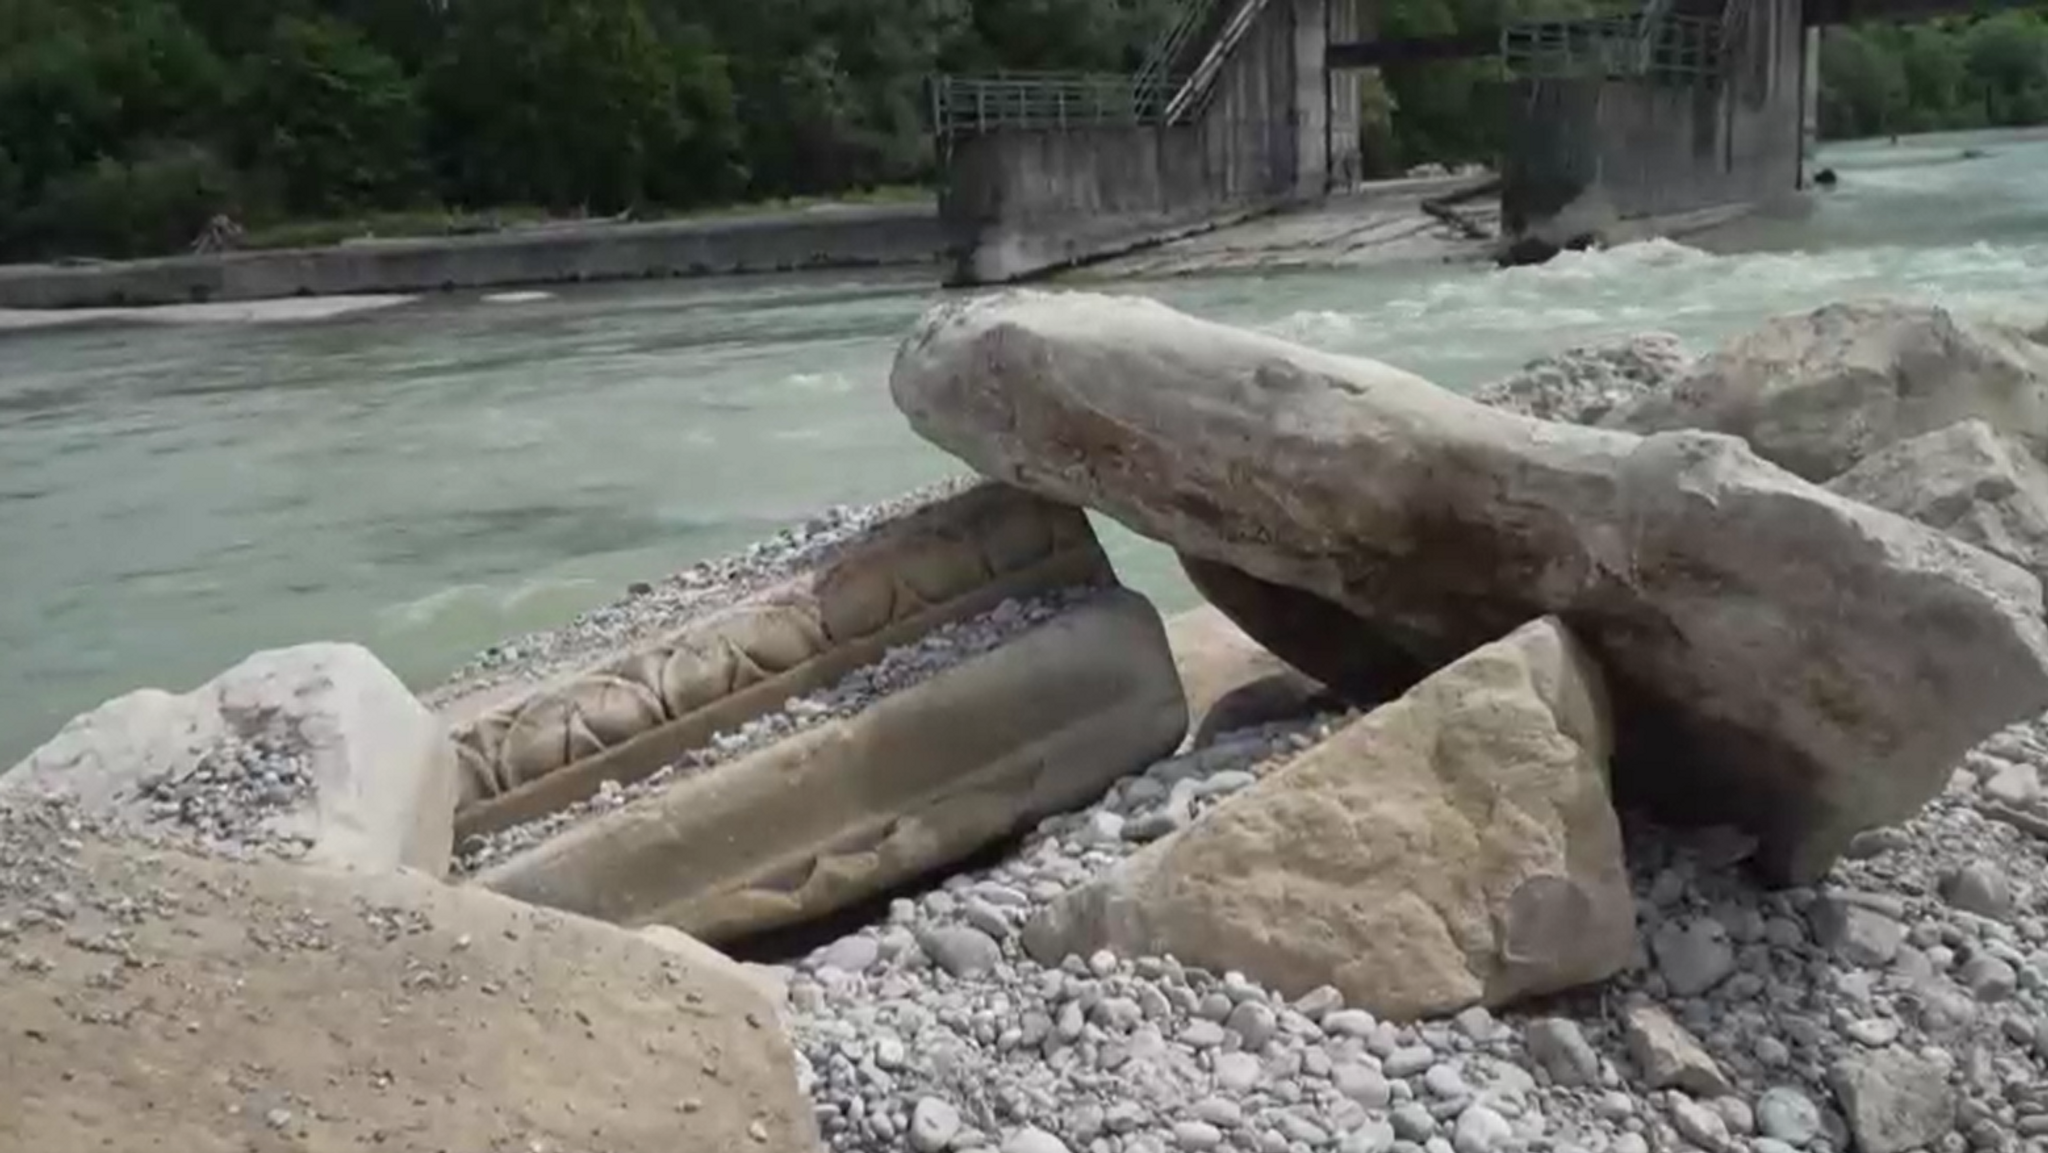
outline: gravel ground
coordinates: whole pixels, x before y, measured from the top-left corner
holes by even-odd
[[[641,781],[623,786],[607,780],[596,795],[535,820],[480,837],[469,838],[457,849],[456,872],[468,875],[551,838],[580,823],[659,792],[678,777],[696,774],[834,719],[855,715],[879,699],[912,687],[965,660],[987,652],[1095,596],[1100,589],[1075,588],[1027,599],[1007,599],[985,614],[939,627],[909,644],[890,649],[877,661],[854,671],[825,689],[788,700],[782,710],[756,717],[739,728],[714,734],[707,743]]]
[[[1559,353],[1534,359],[1509,376],[1481,387],[1472,397],[1479,402],[1540,419],[1592,425],[1615,407],[1645,393],[1665,387],[1684,374],[1691,361],[1678,337],[1668,333],[1648,332],[1615,341],[1571,348]]]
[[[1040,967],[1023,953],[1017,933],[1036,909],[1256,778],[1333,719],[1244,733],[1126,780],[1090,810],[1046,821],[1011,860],[894,906],[887,919],[805,957],[791,981],[792,1026],[821,1125],[834,1151],[987,1150],[1009,1153],[1162,1153],[1173,1150],[1495,1153],[1499,1151],[1826,1153],[1856,1148],[1875,1153],[2048,1150],[2048,843],[1984,814],[1986,804],[2024,813],[2041,798],[2037,766],[2048,766],[2048,727],[2016,726],[1976,751],[1947,793],[1906,826],[1866,835],[1822,889],[1764,893],[1741,870],[1753,842],[1726,830],[1682,834],[1630,822],[1629,848],[1643,947],[1633,968],[1599,988],[1499,1015],[1480,1010],[1406,1027],[1378,1021],[1326,988],[1290,1003],[1236,974],[1203,973],[1167,958],[1073,957],[1057,970]]]
[[[296,835],[281,834],[267,827],[269,818],[301,806],[313,791],[310,760],[296,731],[274,723],[245,736],[231,736],[205,753],[189,773],[175,778],[165,775],[141,783],[149,823],[181,835],[203,852],[237,858],[257,852],[292,860],[305,854],[312,842]]]
[[[519,636],[486,649],[421,696],[429,708],[437,708],[458,697],[511,682],[535,682],[644,639],[662,634],[701,614],[729,605],[806,568],[823,563],[845,546],[885,522],[973,487],[980,479],[961,475],[883,502],[864,506],[835,506],[732,555],[703,561],[659,581],[637,586],[626,597],[583,613],[562,627]]]

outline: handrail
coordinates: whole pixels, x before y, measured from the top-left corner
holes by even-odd
[[[1720,38],[1722,22],[1719,18],[1666,14],[1647,27],[1635,16],[1523,22],[1502,28],[1502,55],[1507,66],[1520,74],[1535,76],[1597,76],[1659,80],[1690,80],[1719,74],[1722,57]]]
[[[1136,75],[1135,82],[1140,92],[1150,94],[1166,91],[1165,82],[1174,72],[1190,41],[1207,25],[1218,0],[1184,0],[1175,21],[1156,39]]]
[[[1206,53],[1194,72],[1174,95],[1165,110],[1165,123],[1178,123],[1190,112],[1199,107],[1213,90],[1215,79],[1237,46],[1256,23],[1269,0],[1244,0],[1222,32]]]
[[[1042,73],[1012,73],[978,77],[939,76],[930,83],[934,131],[943,139],[1007,129],[1055,129],[1115,125],[1136,125],[1157,122],[1158,104],[1138,88],[1133,76],[1116,74]]]

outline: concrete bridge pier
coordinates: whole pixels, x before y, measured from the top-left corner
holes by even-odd
[[[1359,80],[1326,69],[1326,46],[1358,35],[1363,0],[1220,0],[1209,33],[1173,69],[1172,102],[1149,107],[1141,92],[1131,115],[1103,115],[1103,92],[1131,94],[1118,78],[1050,78],[1009,90],[1000,80],[959,82],[958,104],[939,118],[945,173],[939,205],[954,285],[1010,282],[1266,212],[1356,181],[1358,173]]]

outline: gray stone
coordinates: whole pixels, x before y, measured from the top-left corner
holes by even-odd
[[[1952,907],[1994,920],[2005,920],[2013,912],[2013,898],[2010,885],[2004,874],[1991,866],[1980,862],[1967,865],[1944,873],[1939,882],[1939,894]]]
[[[1917,521],[2039,573],[2048,572],[2048,471],[2023,447],[2007,439],[1982,420],[1970,419],[1883,448],[1825,484],[1829,490]]]
[[[1285,642],[1279,615],[1222,609],[1282,659],[1327,682],[1318,665],[1394,688],[1544,614],[1573,620],[1632,709],[1624,722],[1662,750],[1644,799],[1691,820],[1739,824],[1763,840],[1759,863],[1780,881],[1817,880],[1858,831],[1907,819],[1943,788],[1955,763],[1988,732],[2048,706],[2048,641],[2039,582],[2019,568],[1935,531],[1793,479],[1729,437],[1681,430],[1647,437],[1530,421],[1452,395],[1404,372],[1193,319],[1147,299],[1015,291],[936,305],[906,338],[892,368],[891,394],[916,431],[991,476],[1063,501],[1093,507],[1197,560],[1222,566],[1291,605],[1321,598],[1323,628]]]
[[[1593,424],[1619,405],[1652,390],[1664,388],[1682,375],[1689,361],[1678,338],[1669,333],[1643,333],[1614,342],[1570,348],[1563,352],[1537,358],[1507,377],[1482,386],[1471,394],[1476,401],[1533,418],[1575,424]]]
[[[1216,1148],[1223,1141],[1223,1135],[1216,1126],[1200,1120],[1183,1120],[1172,1125],[1176,1143],[1179,1148],[1190,1150],[1207,1150]]]
[[[1758,1131],[1765,1137],[1795,1148],[1804,1148],[1822,1134],[1823,1130],[1819,1107],[1800,1089],[1790,1086],[1775,1086],[1763,1092],[1754,1109]]]
[[[2043,795],[2043,785],[2036,765],[2025,763],[2008,763],[2003,765],[1984,782],[1983,791],[1988,799],[2019,809],[2029,809],[2039,804]]]
[[[1401,1047],[1384,1058],[1382,1065],[1383,1072],[1390,1077],[1404,1079],[1424,1072],[1436,1062],[1436,1053],[1426,1045]]]
[[[1678,1088],[1699,1097],[1715,1097],[1729,1094],[1731,1086],[1720,1068],[1692,1036],[1661,1008],[1645,1004],[1630,1006],[1624,1013],[1623,1028],[1628,1050],[1650,1088]]]
[[[826,947],[818,956],[817,968],[830,968],[853,974],[863,974],[877,962],[881,950],[880,943],[874,938],[863,935],[852,935],[841,939]]]
[[[1906,938],[1906,928],[1895,919],[1839,895],[1830,895],[1815,904],[1811,916],[1816,940],[1823,946],[1833,950],[1853,964],[1874,968],[1890,965]]]
[[[1651,938],[1660,973],[1672,992],[1680,996],[1696,996],[1712,988],[1735,970],[1736,960],[1726,927],[1712,917],[1702,917],[1683,922],[1666,922]]]
[[[1391,1099],[1391,1087],[1386,1077],[1366,1066],[1355,1062],[1343,1062],[1335,1065],[1331,1074],[1332,1084],[1341,1095],[1374,1111],[1386,1109]]]
[[[936,1098],[925,1097],[918,1100],[913,1109],[910,1128],[910,1142],[916,1153],[942,1153],[950,1147],[962,1124],[960,1114],[951,1104]]]
[[[1492,1109],[1484,1105],[1474,1104],[1460,1113],[1453,1131],[1453,1147],[1456,1153],[1491,1153],[1505,1147],[1513,1137],[1513,1131],[1508,1121]]]
[[[2012,997],[2018,986],[2017,974],[2012,966],[2005,961],[1986,953],[1979,953],[1963,964],[1958,974],[1959,980],[1978,1001],[1988,1003],[2002,1002]]]
[[[1859,1153],[1903,1153],[1929,1145],[1955,1127],[1956,1099],[1941,1065],[1898,1047],[1870,1052],[1853,1053],[1837,1062],[1829,1071],[1830,1080]]]
[[[1067,1145],[1054,1135],[1035,1127],[1027,1126],[1013,1133],[1001,1146],[1001,1153],[1071,1153]]]
[[[1212,1096],[1197,1101],[1192,1109],[1195,1119],[1223,1129],[1235,1129],[1244,1122],[1242,1107],[1234,1099]]]
[[[1387,1120],[1373,1119],[1367,1121],[1344,1136],[1339,1142],[1338,1153],[1392,1153],[1396,1146],[1397,1137],[1393,1127]]]
[[[1438,1130],[1438,1122],[1426,1107],[1414,1102],[1405,1102],[1395,1107],[1390,1116],[1390,1123],[1397,1136],[1407,1140],[1420,1142],[1432,1137]]]
[[[1331,1035],[1343,1037],[1369,1037],[1374,1031],[1378,1024],[1371,1013],[1361,1009],[1340,1009],[1326,1013],[1321,1023],[1323,1029]]]
[[[1724,1121],[1714,1109],[1682,1095],[1674,1095],[1669,1099],[1668,1108],[1673,1127],[1681,1137],[1709,1153],[1729,1153],[1732,1143]]]
[[[1226,1027],[1239,1035],[1246,1050],[1256,1051],[1262,1049],[1272,1038],[1277,1027],[1277,1017],[1270,1008],[1258,1002],[1247,1001],[1237,1005],[1231,1012],[1225,1022]]]
[[[1262,1069],[1257,1058],[1249,1053],[1236,1052],[1222,1054],[1216,1058],[1214,1066],[1215,1079],[1219,1086],[1234,1092],[1246,1092],[1258,1084],[1262,1077]]]
[[[1575,1022],[1565,1018],[1549,1017],[1532,1021],[1525,1030],[1524,1043],[1531,1055],[1556,1084],[1567,1087],[1583,1087],[1597,1084],[1600,1076],[1599,1059]]]
[[[918,936],[918,943],[926,954],[943,970],[955,977],[972,977],[985,974],[995,969],[1001,962],[1001,948],[996,941],[984,932],[964,926],[941,926],[923,931]]]
[[[1181,1032],[1178,1039],[1183,1044],[1196,1049],[1214,1048],[1223,1045],[1227,1038],[1227,1033],[1224,1027],[1211,1020],[1201,1019],[1192,1022]]]

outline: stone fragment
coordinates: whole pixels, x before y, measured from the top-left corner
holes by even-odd
[[[1717,1064],[1691,1035],[1660,1007],[1637,1003],[1624,1012],[1623,1028],[1628,1050],[1648,1086],[1653,1089],[1676,1088],[1701,1098],[1717,1097],[1731,1093],[1731,1085]]]
[[[1599,1058],[1575,1022],[1564,1018],[1548,1017],[1535,1020],[1526,1027],[1524,1040],[1530,1054],[1558,1085],[1569,1087],[1591,1086],[1598,1083],[1600,1072]]]
[[[2006,920],[2013,912],[2013,898],[2010,885],[2004,874],[1990,865],[1978,861],[1944,873],[1938,883],[1938,890],[1942,898],[1952,907],[1994,920]]]
[[[1670,921],[1659,927],[1650,942],[1660,971],[1672,993],[1683,997],[1696,996],[1714,987],[1736,970],[1736,958],[1726,927],[1712,917],[1701,917],[1682,922]]]
[[[912,1148],[918,1153],[942,1153],[950,1148],[954,1138],[959,1132],[962,1122],[959,1112],[950,1103],[931,1097],[919,1099],[912,1112],[910,1135]]]
[[[2048,470],[2023,447],[2005,439],[1983,420],[1971,419],[1888,446],[1826,483],[1830,491],[1918,521],[2028,569],[2038,576],[2048,573]]]
[[[1533,360],[1505,378],[1483,385],[1471,395],[1481,403],[1538,419],[1576,424],[1595,424],[1614,408],[1648,392],[1663,389],[1682,376],[1690,360],[1676,335],[1651,331],[1608,343],[1582,346]]]
[[[321,643],[258,653],[183,696],[146,688],[115,699],[71,720],[56,736],[0,776],[0,797],[72,796],[89,814],[138,830],[156,828],[229,856],[268,851],[312,863],[372,870],[411,868],[439,877],[448,868],[457,782],[455,752],[441,724],[373,654],[358,645]],[[211,819],[186,821],[198,812]]]
[[[1188,556],[1322,602],[1314,630],[1288,640],[1219,602],[1252,635],[1305,673],[1345,690],[1358,653],[1393,683],[1443,665],[1527,620],[1554,612],[1584,628],[1621,705],[1619,792],[1690,823],[1738,824],[1762,838],[1759,863],[1780,881],[1820,878],[1857,831],[1906,819],[1938,792],[1965,751],[1992,730],[2048,706],[2048,643],[2039,582],[2020,569],[1942,534],[1796,480],[1723,436],[1685,431],[1647,437],[1521,419],[1451,395],[1403,372],[1188,318],[1149,301],[1078,294],[1006,293],[935,307],[899,350],[891,392],[918,432],[989,474],[1059,499],[1096,507]]]
[[[1816,939],[1824,947],[1834,950],[1853,964],[1873,968],[1889,965],[1905,941],[1906,929],[1900,922],[1885,914],[1837,894],[1831,894],[1818,901],[1809,915]]]
[[[973,977],[990,972],[1001,963],[1001,948],[996,941],[981,931],[966,926],[940,926],[919,934],[918,943],[925,953],[943,970],[955,977]]]
[[[1071,1153],[1069,1147],[1057,1137],[1050,1133],[1032,1126],[1026,1126],[1011,1134],[1001,1146],[1001,1153]]]
[[[1933,1061],[1898,1047],[1875,1051],[1852,1053],[1833,1064],[1828,1077],[1841,1106],[1858,1153],[1902,1153],[1928,1146],[1955,1128],[1956,1100],[1944,1069]]]
[[[1667,389],[1645,395],[1609,413],[1602,425],[1643,433],[1684,428],[1717,431],[1743,437],[1763,457],[1813,481],[1826,481],[1892,445],[1969,420],[1981,420],[2041,458],[2048,458],[2048,351],[2005,329],[1969,322],[1940,307],[1888,302],[1831,304],[1804,314],[1777,318],[1704,357]]]
[[[1599,676],[1560,624],[1542,620],[1467,656],[1393,703],[1352,724],[1178,834],[1141,852],[1098,881],[1065,896],[1038,919],[1024,941],[1041,963],[1106,945],[1129,955],[1170,955],[1216,970],[1240,970],[1286,996],[1327,984],[1379,1018],[1411,1018],[1598,981],[1624,965],[1632,949],[1633,918],[1615,817],[1604,790],[1605,717]],[[1346,1010],[1325,1017],[1324,1029],[1341,1033]]]
[[[1823,1133],[1820,1109],[1801,1089],[1789,1086],[1775,1086],[1765,1091],[1758,1100],[1754,1110],[1758,1130],[1764,1137],[1779,1141],[1794,1148],[1805,1148]]]

